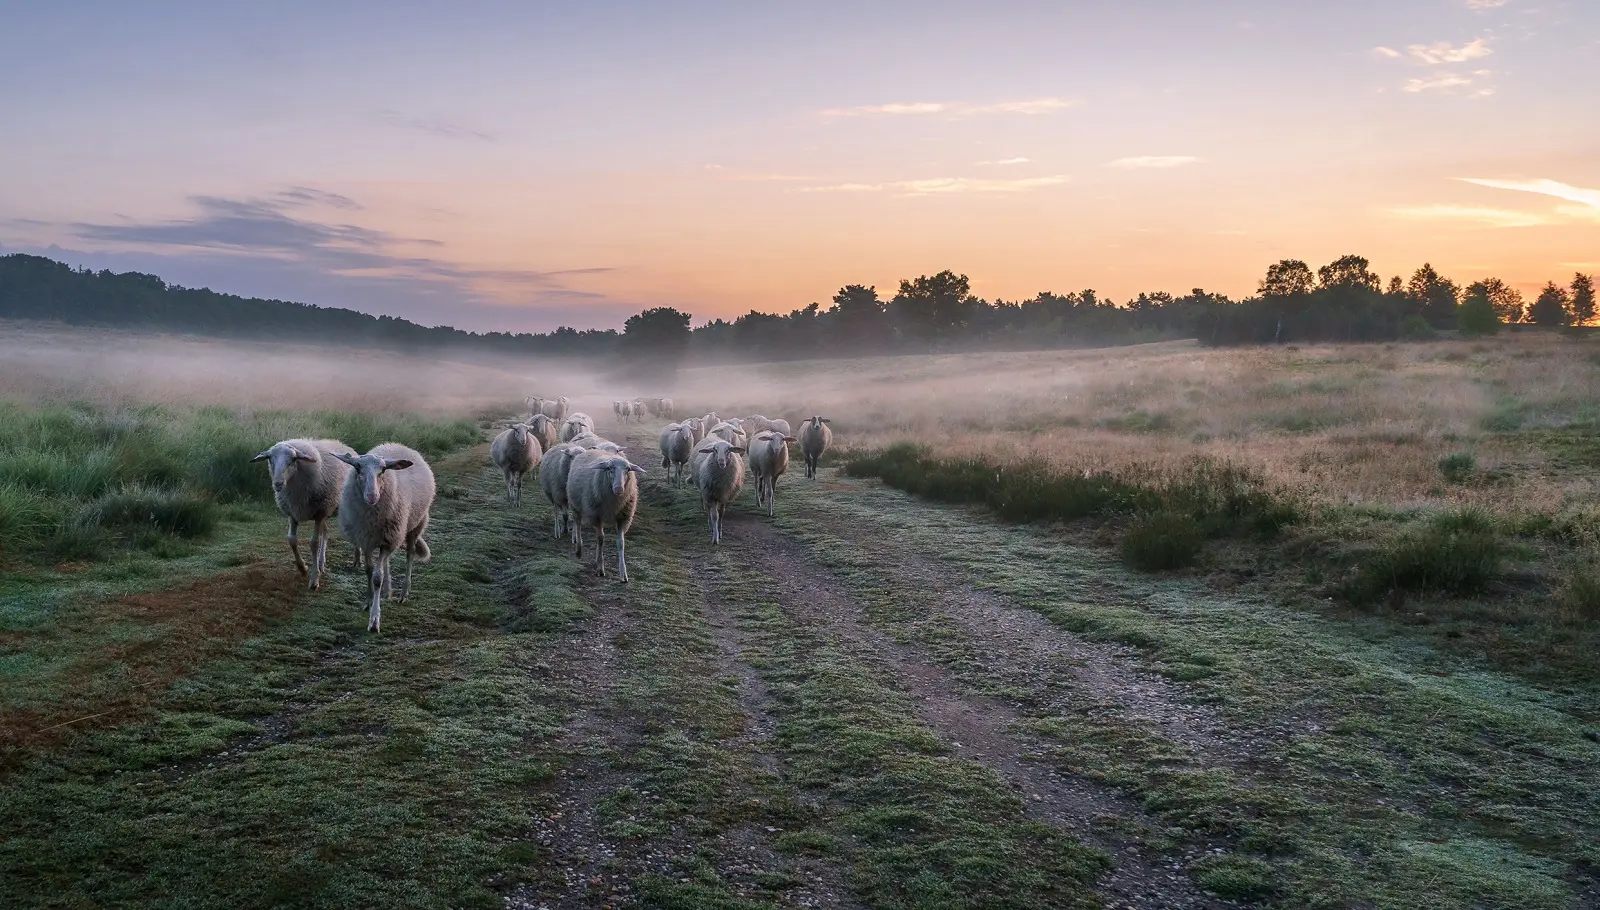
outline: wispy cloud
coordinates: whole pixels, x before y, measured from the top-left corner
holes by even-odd
[[[1465,62],[1490,56],[1494,52],[1487,44],[1487,38],[1479,38],[1458,47],[1448,42],[1438,42],[1429,45],[1415,44],[1408,45],[1407,50],[1411,57],[1423,64],[1430,65]]]
[[[1392,48],[1385,46],[1377,46],[1372,49],[1372,53],[1378,56],[1391,59],[1396,59],[1402,56],[1400,52]]]
[[[415,131],[442,138],[472,140],[486,142],[496,142],[497,136],[442,119],[410,116],[394,109],[383,109],[378,112],[379,118],[394,126]]]
[[[1030,163],[1031,159],[1024,157],[1013,157],[996,160],[989,160],[976,162],[976,166],[1009,166],[1021,164]]]
[[[1401,217],[1416,219],[1471,222],[1485,227],[1498,228],[1515,228],[1541,226],[1553,223],[1548,217],[1534,213],[1486,207],[1478,207],[1444,204],[1423,206],[1395,207],[1388,210],[1391,214]]]
[[[1403,91],[1413,93],[1442,90],[1471,85],[1474,80],[1455,74],[1445,73],[1434,76],[1422,78],[1413,78],[1406,81],[1402,87]]]
[[[1471,9],[1480,10],[1499,8],[1508,4],[1511,0],[1466,0],[1466,6]]]
[[[848,183],[800,188],[797,192],[889,192],[902,196],[917,196],[971,194],[999,194],[1022,193],[1066,183],[1069,178],[1064,175],[1012,179],[993,179],[954,177],[872,183]]]
[[[349,197],[305,187],[291,188],[260,198],[189,197],[197,212],[193,217],[162,221],[127,220],[109,223],[74,223],[65,228],[79,239],[124,250],[139,250],[237,264],[240,271],[258,271],[272,264],[304,275],[367,281],[367,288],[428,284],[456,295],[460,300],[485,304],[524,302],[539,298],[602,297],[566,287],[564,278],[612,271],[604,267],[543,271],[473,267],[434,256],[401,253],[405,249],[442,247],[437,240],[399,236],[387,231],[343,223],[331,223],[313,217],[316,206],[355,212],[362,207]]]
[[[1137,156],[1120,158],[1109,162],[1104,166],[1113,168],[1126,169],[1151,169],[1179,167],[1200,162],[1199,158],[1191,156]]]
[[[1527,180],[1462,177],[1456,179],[1468,183],[1491,188],[1539,194],[1557,198],[1600,210],[1600,189],[1582,188],[1551,179],[1544,178]]]
[[[873,105],[827,109],[820,112],[822,116],[832,118],[890,116],[918,116],[943,115],[956,117],[987,114],[1017,114],[1032,115],[1049,113],[1077,106],[1079,100],[1056,97],[1044,97],[1033,99],[1005,101],[983,104],[964,102],[901,102]]]

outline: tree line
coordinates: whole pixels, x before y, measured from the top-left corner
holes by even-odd
[[[1487,334],[1513,322],[1563,327],[1596,319],[1593,277],[1577,273],[1568,284],[1549,283],[1530,304],[1505,282],[1490,277],[1461,287],[1425,264],[1405,282],[1396,275],[1385,286],[1364,257],[1349,254],[1315,270],[1301,260],[1284,260],[1270,266],[1252,297],[1239,301],[1197,288],[1184,295],[1149,291],[1119,304],[1089,289],[1063,294],[1045,291],[1023,300],[985,300],[972,293],[968,277],[949,270],[905,280],[887,297],[873,286],[846,285],[825,309],[816,302],[784,314],[755,312],[693,326],[689,314],[668,306],[649,309],[629,318],[621,331],[560,328],[548,333],[476,333],[343,309],[172,286],[153,275],[79,269],[42,257],[14,254],[0,257],[0,318],[55,320],[71,324],[139,328],[256,340],[365,345],[414,352],[469,349],[515,356],[611,356],[644,375],[667,371],[693,356],[752,361],[980,350],[1015,350],[1118,345],[1188,337],[1212,345],[1425,338],[1449,329],[1469,335]]]

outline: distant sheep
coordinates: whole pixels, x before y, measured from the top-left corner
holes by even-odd
[[[693,440],[696,445],[704,439],[706,434],[706,427],[701,418],[695,417],[690,417],[681,423],[690,429],[693,436]]]
[[[742,447],[734,446],[721,438],[708,439],[697,447],[691,461],[694,482],[701,495],[703,508],[707,510],[713,544],[720,543],[722,536],[722,520],[728,504],[736,500],[743,487],[745,470]]]
[[[576,526],[569,521],[569,505],[567,497],[567,480],[572,461],[586,450],[580,446],[567,443],[556,446],[544,452],[539,466],[539,482],[542,490],[551,503],[554,511],[554,524],[553,537],[559,539],[570,531],[576,536]]]
[[[554,399],[546,399],[531,397],[527,400],[530,406],[530,410],[536,413],[541,413],[558,423],[566,418],[570,410],[570,401],[566,396]],[[536,401],[539,407],[535,411],[532,406]]]
[[[745,432],[752,437],[761,432],[771,428],[769,419],[761,415],[753,415],[743,419],[740,425]]]
[[[696,444],[693,431],[686,422],[669,424],[659,433],[659,443],[662,456],[662,468],[671,471],[671,480],[674,484],[681,483],[684,469],[692,457]]]
[[[391,593],[391,559],[394,552],[404,550],[407,556],[407,573],[400,603],[404,603],[412,590],[412,574],[416,561],[429,561],[432,552],[423,536],[429,522],[429,513],[436,494],[435,477],[423,457],[413,449],[397,443],[383,443],[362,456],[335,454],[352,468],[342,487],[339,518],[342,532],[360,552],[367,554],[369,569],[369,632],[380,631],[382,599]]]
[[[777,480],[786,472],[789,462],[788,444],[797,441],[794,437],[767,430],[756,434],[748,451],[749,468],[756,481],[758,506],[764,506],[769,517],[773,516],[775,511],[775,492]]]
[[[668,398],[656,399],[659,411],[659,415],[671,418],[674,416],[674,404],[672,399]]]
[[[769,420],[767,428],[775,432],[779,432],[783,435],[792,435],[792,431],[790,423],[784,419],[779,418]]]
[[[832,435],[831,430],[828,426],[830,419],[819,416],[813,416],[802,423],[799,436],[799,440],[805,466],[805,478],[815,478],[818,461],[831,443]]]
[[[492,442],[490,451],[492,462],[504,472],[507,500],[520,507],[523,475],[534,468],[543,454],[543,448],[527,426],[519,423],[513,425],[498,435]]]
[[[566,442],[584,433],[594,433],[595,425],[593,419],[583,412],[576,412],[571,415],[562,423],[559,437],[562,442]]]
[[[721,418],[713,411],[708,413],[701,418],[704,433],[708,435],[711,429],[721,422]]]
[[[541,452],[545,452],[559,444],[559,428],[553,419],[543,413],[539,413],[530,418],[527,425],[539,443]]]
[[[292,439],[279,442],[252,458],[251,462],[268,461],[276,505],[289,521],[288,542],[297,568],[302,576],[308,576],[309,590],[320,590],[326,569],[327,521],[338,513],[342,486],[351,469],[335,456],[340,453],[354,455],[354,450],[335,439]],[[313,527],[311,544],[312,558],[309,572],[298,546],[297,530],[300,522],[311,522]]]
[[[599,450],[588,450],[571,461],[567,484],[567,498],[574,520],[575,555],[582,559],[582,528],[593,527],[596,532],[596,565],[604,577],[604,532],[607,523],[617,528],[618,576],[623,583],[629,580],[625,556],[625,539],[636,511],[638,499],[638,484],[634,474],[644,472],[643,468],[632,464],[623,456]]]
[[[540,415],[544,413],[544,405],[546,400],[536,396],[530,396],[525,399],[525,403],[529,411],[530,417]]]

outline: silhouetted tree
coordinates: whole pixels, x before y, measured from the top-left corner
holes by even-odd
[[[1575,324],[1584,325],[1596,317],[1596,296],[1592,276],[1577,272],[1570,286],[1569,309]]]
[[[1451,328],[1455,325],[1458,300],[1458,289],[1454,282],[1439,275],[1430,264],[1426,263],[1413,274],[1407,286],[1406,295],[1411,305],[1411,311],[1420,315],[1436,328]]]
[[[879,297],[874,287],[847,284],[833,298],[833,305],[828,314],[833,322],[834,343],[844,351],[859,351],[881,348],[888,342],[891,332],[886,313],[886,304]]]
[[[1309,295],[1314,288],[1315,278],[1309,266],[1303,261],[1286,259],[1269,266],[1265,277],[1259,285],[1258,294],[1264,297],[1288,297]]]
[[[1529,321],[1542,326],[1563,326],[1568,324],[1570,317],[1567,307],[1568,303],[1568,291],[1553,282],[1549,282],[1542,290],[1530,308],[1528,314]]]
[[[1500,316],[1491,297],[1487,282],[1479,281],[1468,286],[1463,296],[1457,315],[1457,320],[1462,336],[1475,337],[1497,333],[1501,326]]]
[[[1494,308],[1501,322],[1505,324],[1517,323],[1523,321],[1526,309],[1522,294],[1500,279],[1491,277],[1469,286],[1468,293],[1474,288],[1481,286]]]
[[[1369,269],[1369,259],[1356,255],[1345,255],[1318,270],[1319,285],[1324,288],[1340,287],[1344,288],[1355,287],[1377,292],[1380,286],[1380,277]]]
[[[930,343],[936,348],[940,341],[954,336],[967,325],[977,300],[971,295],[969,277],[946,270],[931,276],[922,276],[912,280],[901,280],[899,291],[890,303],[889,312],[898,324],[904,326],[909,333]]]
[[[691,316],[670,307],[656,307],[627,318],[621,340],[621,347],[627,371],[640,378],[653,381],[668,381],[674,376],[686,353],[689,345]]]

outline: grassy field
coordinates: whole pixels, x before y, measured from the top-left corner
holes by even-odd
[[[786,476],[771,521],[745,495],[714,548],[693,492],[668,485],[652,459],[656,426],[609,427],[650,470],[629,550],[631,585],[601,579],[550,538],[547,505],[508,506],[483,444],[496,413],[488,400],[418,413],[286,399],[270,412],[164,399],[158,407],[18,395],[0,469],[49,449],[56,424],[83,428],[113,468],[104,486],[58,484],[22,470],[5,482],[41,511],[0,567],[0,902],[7,906],[888,908],[1205,907],[1552,908],[1600,906],[1600,699],[1572,586],[1588,558],[1592,488],[1572,453],[1584,437],[1588,351],[1564,339],[1511,337],[1495,343],[1211,353],[1169,344],[1132,350],[744,367],[690,371],[675,396],[724,413],[831,416],[841,449],[815,482]],[[415,599],[387,608],[382,636],[365,635],[359,579],[339,549],[329,591],[305,593],[289,561],[261,476],[223,484],[212,448],[261,446],[301,425],[363,444],[367,433],[425,442],[441,486]],[[1371,450],[1401,466],[1434,458],[1433,486],[1311,467],[1286,473],[1280,446],[1347,456],[1388,420],[1417,434]],[[216,520],[196,531],[105,523],[102,499],[130,487],[205,504]],[[1345,416],[1317,430],[1250,424],[1240,384],[1291,389],[1278,408],[1335,409],[1313,385],[1347,380]],[[1395,582],[1410,566],[1488,541],[1497,558],[1472,594]],[[105,536],[78,562],[59,562],[51,540],[86,523]],[[1438,460],[1460,452],[1509,479],[1448,480]],[[1530,359],[1571,386],[1562,405],[1512,366]],[[181,470],[134,479],[147,452],[168,452]],[[1197,540],[1193,562],[1171,564],[1186,521]],[[1052,386],[1075,377],[1082,397],[1054,405]],[[1420,401],[1435,372],[1464,387]],[[1114,405],[1098,397],[1142,375],[1137,391]],[[576,403],[609,418],[607,393]],[[1498,423],[1515,396],[1521,423]]]

